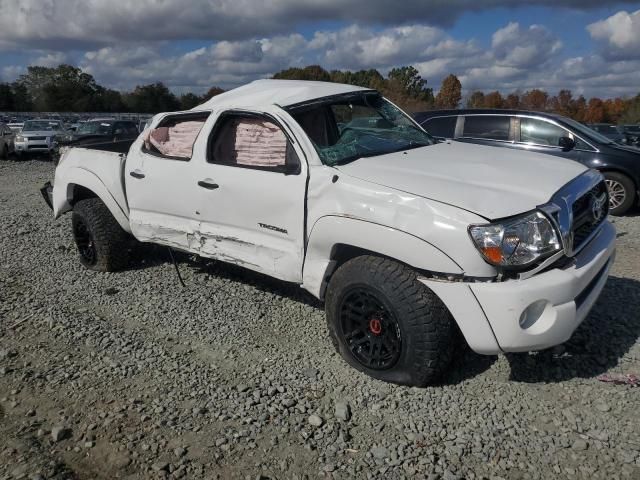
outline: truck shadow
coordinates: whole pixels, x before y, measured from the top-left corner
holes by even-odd
[[[180,270],[184,275],[188,270],[190,275],[208,275],[212,277],[238,282],[264,292],[276,295],[320,309],[324,308],[322,303],[303,289],[297,284],[282,281],[260,273],[249,270],[243,267],[173,250],[173,255]],[[145,269],[172,263],[168,247],[146,243],[137,245],[132,251],[128,270],[132,271]],[[185,278],[187,285],[189,280]],[[180,281],[176,277],[176,282]]]
[[[632,349],[640,336],[640,282],[628,278],[610,277],[600,298],[586,319],[576,331],[570,340],[560,346],[533,354],[506,354],[511,369],[510,380],[529,383],[544,383],[559,382],[577,378],[593,378],[617,366],[622,358]]]
[[[510,381],[531,383],[546,383],[559,382],[577,378],[593,378],[618,365],[621,359],[635,344],[640,336],[640,282],[629,278],[610,277],[600,298],[588,316],[569,341],[560,346],[539,352],[504,355],[510,366]],[[238,266],[174,251],[174,256],[182,272],[189,269],[192,282],[192,275],[208,275],[250,286],[258,290],[323,310],[323,304],[296,284],[288,283]],[[451,370],[442,383],[448,385],[457,384],[481,374],[490,369],[499,357],[474,354],[462,340],[462,345],[456,351]],[[144,245],[133,252],[130,270],[137,270],[172,263],[166,246]]]

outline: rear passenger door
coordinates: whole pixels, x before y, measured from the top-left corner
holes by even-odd
[[[199,162],[197,180],[199,196],[200,240],[200,254],[232,263],[288,281],[301,282],[305,229],[305,204],[307,177],[307,164],[302,152],[292,135],[275,116],[243,111],[226,111],[218,118],[210,136],[206,158]]]
[[[166,116],[153,128],[145,131],[144,141],[135,142],[127,156],[124,168],[124,175],[132,232],[138,240],[167,245],[184,251],[197,252],[199,247],[197,232],[199,227],[198,204],[199,200],[196,182],[196,171],[193,158],[204,158],[206,154],[206,143],[195,142],[210,112],[195,112],[184,114],[174,114]]]

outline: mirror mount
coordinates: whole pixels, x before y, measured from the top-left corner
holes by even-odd
[[[563,136],[565,137],[560,137],[558,141],[558,145],[562,148],[563,151],[567,152],[572,150],[575,148],[576,144],[575,140],[569,137]]]

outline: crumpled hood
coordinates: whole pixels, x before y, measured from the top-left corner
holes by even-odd
[[[489,219],[496,219],[523,213],[549,201],[553,194],[570,181],[588,169],[584,165],[563,158],[506,148],[481,146],[457,142],[449,142],[375,157],[363,158],[337,168],[346,174],[374,183],[455,206],[472,212]]]

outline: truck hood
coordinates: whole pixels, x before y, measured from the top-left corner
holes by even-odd
[[[570,181],[588,169],[582,165],[563,158],[506,148],[481,146],[457,142],[448,142],[425,147],[373,157],[362,158],[348,164],[336,167],[343,173],[366,181],[458,207],[490,219],[496,219],[523,213],[549,201],[553,194]]]

